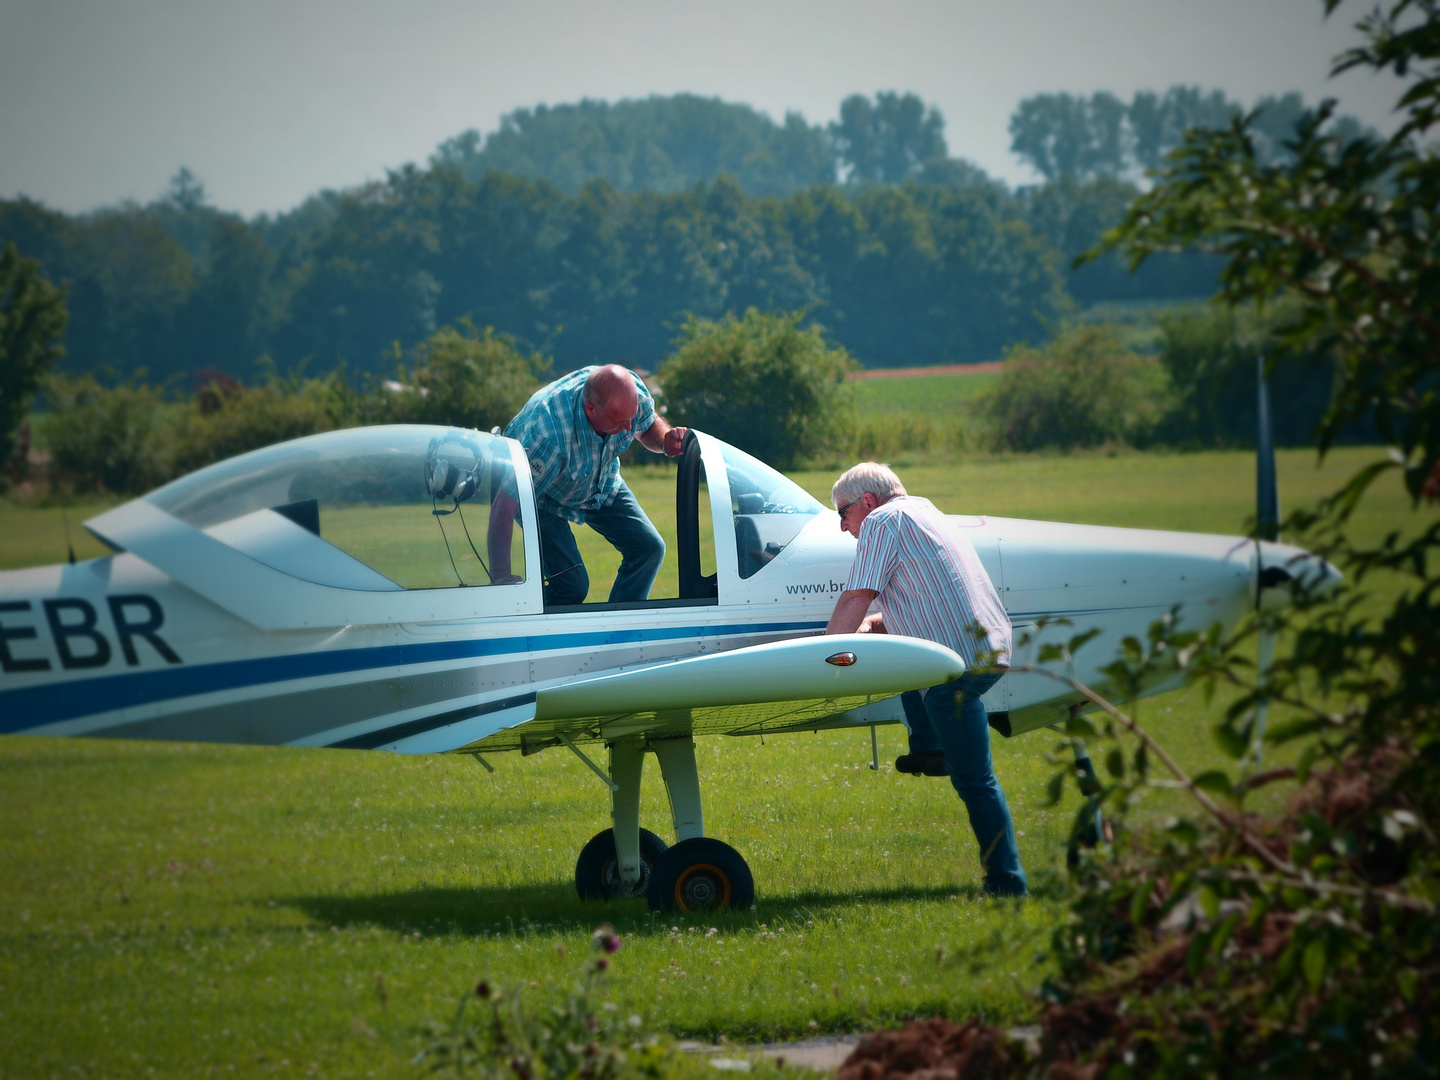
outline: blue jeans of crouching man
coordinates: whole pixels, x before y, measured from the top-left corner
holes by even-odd
[[[987,713],[980,697],[999,681],[1003,673],[969,674],[954,682],[904,694],[901,699],[911,731],[910,752],[915,753],[943,749],[952,784],[965,805],[978,842],[985,869],[984,890],[997,896],[1022,896],[1027,894],[1027,880],[1019,859],[1012,819],[1002,788],[993,770]]]
[[[621,553],[622,561],[609,596],[609,602],[630,602],[646,600],[665,555],[666,544],[624,482],[607,506],[586,512],[586,523],[614,546]],[[545,580],[543,598],[546,605],[583,604],[589,591],[590,581],[569,522],[565,518],[538,511],[542,564]]]

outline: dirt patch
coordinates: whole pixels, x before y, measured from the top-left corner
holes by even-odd
[[[1011,1076],[1017,1063],[1005,1036],[999,1029],[974,1019],[960,1026],[941,1017],[911,1022],[898,1031],[880,1031],[864,1037],[837,1071],[836,1080],[880,1080],[884,1078],[908,1077],[918,1080],[982,1080],[988,1077]]]

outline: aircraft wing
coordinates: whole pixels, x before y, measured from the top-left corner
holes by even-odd
[[[451,748],[464,751],[538,750],[565,741],[604,741],[642,735],[657,737],[698,734],[757,734],[896,720],[896,710],[875,705],[902,692],[952,681],[965,673],[964,661],[950,649],[927,641],[895,635],[858,634],[793,639],[616,672],[538,690],[532,717]]]

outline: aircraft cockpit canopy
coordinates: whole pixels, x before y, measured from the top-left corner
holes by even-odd
[[[145,499],[166,513],[283,573],[325,586],[374,592],[516,583],[525,579],[525,558],[521,522],[502,512],[492,529],[491,510],[496,501],[514,507],[517,502],[511,447],[503,438],[471,430],[393,424],[329,432],[261,449],[200,470],[150,493]]]
[[[780,473],[757,459],[731,446],[721,443],[721,451],[728,479],[735,528],[739,577],[747,580],[773,560],[825,508],[803,489]]]

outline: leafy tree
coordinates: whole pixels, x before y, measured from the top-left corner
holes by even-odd
[[[1162,95],[1149,91],[1140,91],[1135,94],[1129,107],[1128,118],[1132,140],[1132,152],[1136,165],[1147,170],[1160,168],[1167,154],[1182,143],[1186,131],[1192,128],[1220,129],[1243,110],[1240,106],[1228,100],[1222,91],[1214,90],[1207,93],[1197,86],[1174,85]]]
[[[1181,145],[1188,129],[1222,129],[1245,110],[1216,89],[1207,92],[1196,86],[1174,85],[1162,94],[1152,91],[1137,91],[1128,107],[1111,94],[1101,91],[1087,98],[1063,93],[1037,95],[1021,101],[1010,121],[1011,149],[1050,182],[1067,176],[1081,183],[1102,177],[1135,176],[1161,167],[1167,155]],[[1251,127],[1257,152],[1266,161],[1277,161],[1289,154],[1285,147],[1306,107],[1300,94],[1292,92],[1281,97],[1261,97],[1253,107],[1257,115]],[[1344,141],[1371,132],[1352,117],[1339,117],[1331,121],[1330,135]]]
[[[504,425],[520,410],[548,372],[550,363],[537,355],[524,356],[512,342],[487,327],[481,332],[466,320],[458,328],[444,326],[414,350],[414,364],[408,371],[402,368],[399,381],[386,387],[371,402],[367,419],[374,421],[449,425],[487,430]]]
[[[1058,250],[1069,270],[1066,280],[1067,291],[1082,304],[1114,300],[1189,298],[1210,297],[1224,261],[1216,256],[1190,252],[1160,253],[1132,272],[1117,255],[1109,254],[1075,267],[1072,261],[1102,241],[1104,233],[1118,224],[1141,191],[1127,180],[1103,175],[1083,184],[1067,175],[1025,192],[1026,221]]]
[[[474,181],[490,170],[550,181],[572,196],[593,179],[602,179],[618,190],[674,193],[725,174],[734,177],[751,194],[786,195],[797,188],[835,180],[834,156],[824,131],[791,112],[780,125],[750,107],[686,94],[609,103],[587,99],[577,104],[517,110],[502,118],[500,129],[485,138],[472,129],[439,145],[431,164],[457,168]]]
[[[861,95],[851,95],[841,103],[839,122],[832,123],[829,129],[837,154],[848,170],[848,180],[898,184],[919,176],[929,161],[945,161],[948,153],[943,133],[944,121],[936,107],[926,109],[921,99],[912,93],[880,92],[872,101]]]
[[[1082,181],[1101,175],[1119,175],[1126,167],[1125,122],[1127,109],[1114,95],[1100,91],[1089,98],[1063,93],[1038,95],[1022,100],[1010,120],[1011,150],[1049,181],[1065,176]]]
[[[16,435],[28,411],[32,399],[47,371],[65,353],[60,341],[67,321],[64,290],[56,288],[43,278],[35,261],[22,257],[14,244],[9,242],[0,252],[0,465],[8,463],[16,452]]]
[[[699,428],[783,469],[802,459],[825,458],[846,449],[854,419],[854,403],[844,377],[858,366],[843,349],[829,345],[818,327],[801,328],[804,311],[771,315],[751,308],[739,320],[731,314],[717,321],[688,317],[674,352],[657,374],[672,423]]]
[[[1197,446],[1254,446],[1257,430],[1255,375],[1256,357],[1269,347],[1271,336],[1295,315],[1293,303],[1282,303],[1260,314],[1252,309],[1210,305],[1197,309],[1168,312],[1157,317],[1164,336],[1160,357],[1174,390],[1175,404],[1158,429],[1157,438],[1170,443]],[[1278,364],[1270,374],[1269,393],[1273,438],[1281,446],[1312,445],[1318,424],[1327,409],[1334,379],[1333,362],[1311,355]]]

